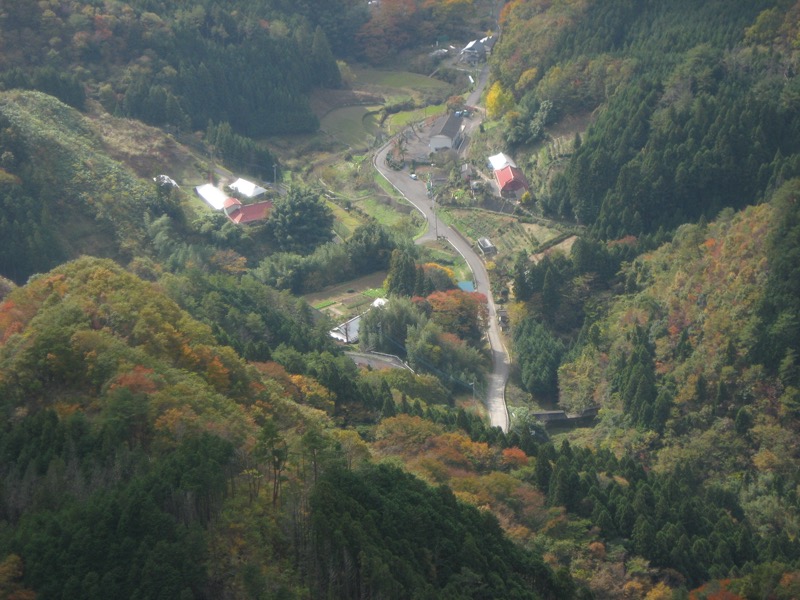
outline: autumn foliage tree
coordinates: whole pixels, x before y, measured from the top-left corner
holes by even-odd
[[[435,292],[426,298],[431,307],[431,319],[445,330],[456,335],[474,346],[478,346],[482,338],[488,315],[488,311],[485,295],[475,292],[467,292],[458,289],[442,292]]]

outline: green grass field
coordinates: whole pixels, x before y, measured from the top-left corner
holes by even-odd
[[[436,79],[419,74],[402,71],[384,71],[372,69],[353,69],[356,76],[357,85],[370,85],[398,89],[407,89],[423,91],[432,90],[443,90],[448,88],[449,84]]]
[[[374,288],[365,290],[360,293],[370,298],[375,299],[385,297],[386,295],[385,289],[381,287],[379,288]]]
[[[348,233],[342,237],[347,237],[364,222],[357,215],[350,211],[347,211],[335,203],[329,200],[325,200],[326,204],[332,211],[336,221],[341,224]]]
[[[374,198],[369,198],[358,202],[359,207],[365,212],[377,220],[382,225],[388,228],[393,228],[401,225],[404,221],[408,220],[408,217],[388,206],[379,202]]]
[[[375,117],[371,112],[377,110],[378,107],[357,106],[349,106],[331,110],[321,121],[320,128],[340,142],[352,148],[364,148],[370,146],[380,128]]]
[[[441,116],[445,113],[446,109],[445,105],[432,105],[410,111],[404,111],[389,116],[385,123],[390,132],[396,132],[410,124],[420,122],[428,118]]]

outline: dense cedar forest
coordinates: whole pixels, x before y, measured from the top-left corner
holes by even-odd
[[[800,89],[795,75],[799,9],[790,2],[695,2],[688,0],[666,4],[654,1],[568,2],[519,1],[505,5],[503,38],[492,58],[494,112],[505,112],[506,142],[512,146],[525,145],[542,136],[543,124],[552,123],[569,114],[591,111],[596,117],[564,170],[539,199],[543,212],[588,225],[594,237],[603,240],[651,233],[702,217],[712,218],[724,207],[738,208],[766,198],[768,193],[800,170],[797,157],[800,146],[800,117],[797,100]]]
[[[790,0],[513,0],[496,4],[470,0],[196,0],[0,0],[0,599],[139,598],[143,599],[472,598],[793,599],[800,595],[800,3]],[[153,182],[154,174],[182,169],[181,140],[227,166],[267,181],[285,170],[271,140],[317,131],[310,95],[347,86],[348,63],[386,67],[426,65],[432,43],[484,34],[500,26],[484,101],[489,121],[475,143],[500,143],[530,175],[534,185],[523,203],[527,215],[578,233],[570,253],[523,251],[492,271],[496,288],[510,287],[508,344],[513,350],[513,386],[528,404],[516,407],[508,433],[491,427],[462,400],[485,384],[491,365],[483,334],[490,316],[484,295],[460,290],[454,269],[423,254],[402,232],[370,219],[344,235],[311,167],[293,174],[266,223],[242,229],[219,213],[196,211],[185,190]],[[401,356],[414,370],[360,369],[327,334],[332,324],[298,296],[383,271],[387,304],[362,317],[360,348]],[[549,430],[533,415],[537,407],[598,415],[589,426]],[[546,163],[542,150],[558,132],[569,131],[569,150]]]

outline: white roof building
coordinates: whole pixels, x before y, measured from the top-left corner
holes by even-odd
[[[216,210],[222,210],[227,199],[229,196],[215,186],[214,184],[208,183],[195,188],[196,193],[207,203]]]
[[[354,317],[330,331],[329,335],[335,339],[344,343],[354,343],[358,341],[359,336],[360,322],[364,314]]]
[[[229,188],[248,198],[255,198],[266,193],[266,189],[254,183],[244,179],[239,178],[236,181],[229,185]]]
[[[329,332],[330,336],[337,340],[348,344],[357,342],[359,338],[360,324],[361,320],[368,311],[356,316],[336,327]],[[370,308],[378,308],[383,306],[389,301],[384,298],[376,298],[371,304]]]
[[[501,152],[495,155],[488,157],[488,160],[493,170],[496,171],[500,170],[508,166],[517,167],[516,163],[508,156]]]

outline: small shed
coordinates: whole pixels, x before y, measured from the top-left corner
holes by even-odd
[[[480,237],[477,241],[478,246],[481,252],[485,256],[489,256],[493,255],[497,253],[497,249],[488,238],[484,237]]]
[[[507,309],[496,309],[496,316],[501,329],[503,332],[507,328],[510,323],[509,315]]]
[[[170,177],[164,174],[162,174],[153,178],[153,180],[158,186],[163,187],[179,188],[180,186]]]

